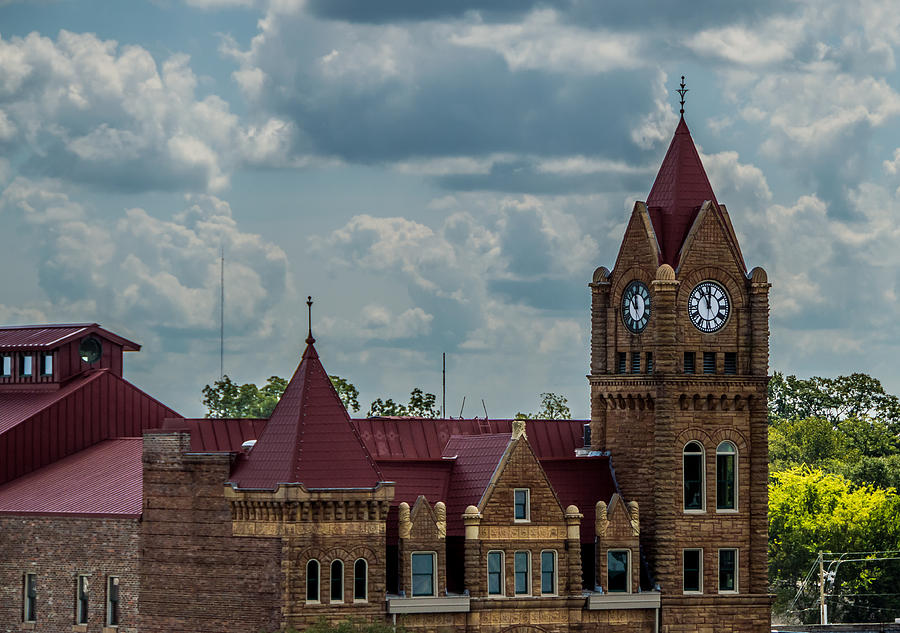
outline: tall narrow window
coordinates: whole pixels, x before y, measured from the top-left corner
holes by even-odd
[[[488,566],[488,594],[493,596],[498,595],[504,595],[503,561],[504,555],[502,551],[489,551],[487,560]]]
[[[736,352],[726,352],[724,358],[724,374],[737,374],[737,356]]]
[[[696,369],[696,357],[695,352],[691,351],[685,351],[684,354],[684,362],[683,360],[684,372],[686,374],[694,374]]]
[[[685,549],[683,552],[683,591],[686,593],[702,593],[702,549]]]
[[[541,593],[545,595],[557,593],[557,577],[556,552],[551,550],[541,551]]]
[[[41,376],[51,376],[53,373],[53,357],[52,353],[44,353],[41,358]]]
[[[716,352],[703,352],[703,372],[706,374],[716,374]]]
[[[646,373],[651,374],[653,371],[653,352],[646,352],[645,356],[646,368]]]
[[[367,561],[361,558],[356,560],[354,567],[354,601],[367,601]]]
[[[89,589],[89,575],[78,575],[76,586],[76,624],[85,625],[88,623]]]
[[[736,465],[737,451],[735,445],[728,441],[723,441],[718,445],[716,453],[717,493],[717,510],[736,510]]]
[[[21,355],[20,376],[33,376],[33,355]]]
[[[24,578],[23,609],[23,620],[26,622],[36,622],[36,599],[37,595],[36,586],[36,574],[32,573],[25,573]]]
[[[704,510],[704,487],[703,483],[704,461],[703,447],[697,442],[693,440],[685,446],[683,454],[684,510]]]
[[[312,559],[308,561],[306,571],[306,602],[319,602],[320,594],[319,588],[320,574],[320,566],[318,560]]]
[[[435,553],[412,553],[412,590],[413,596],[432,596],[436,594],[435,583]]]
[[[629,550],[609,550],[607,556],[607,578],[608,576],[607,588],[608,592],[630,592],[629,571]]]
[[[737,592],[737,549],[719,549],[719,592]]]
[[[515,585],[514,589],[516,595],[526,595],[529,593],[530,575],[530,553],[527,551],[517,551],[514,555],[514,575]]]
[[[631,359],[631,373],[637,374],[641,372],[641,356],[640,352],[632,352]]]
[[[0,358],[0,377],[7,377],[11,376],[12,370],[12,356],[8,355],[2,355]]]
[[[514,489],[514,517],[515,521],[530,521],[530,493],[529,489]]]
[[[339,560],[335,560],[331,562],[330,577],[330,602],[343,602],[343,586],[344,582],[343,575],[344,569],[343,562]]]
[[[107,626],[118,626],[120,622],[120,591],[120,581],[119,577],[113,576],[109,576],[107,590]]]
[[[618,352],[617,357],[617,372],[622,374],[626,373],[627,365],[626,352]]]

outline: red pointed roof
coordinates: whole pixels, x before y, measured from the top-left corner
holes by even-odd
[[[311,339],[298,367],[250,454],[239,462],[230,481],[239,488],[273,490],[281,483],[301,483],[308,489],[349,489],[372,488],[385,479],[367,450],[322,365]]]
[[[660,264],[666,263],[677,269],[679,252],[700,208],[705,201],[710,200],[718,207],[715,196],[685,121],[682,115],[646,202],[661,251]]]

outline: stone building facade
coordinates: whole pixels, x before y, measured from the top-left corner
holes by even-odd
[[[646,203],[636,202],[614,268],[597,268],[591,282],[591,421],[374,418],[351,420],[329,380],[310,334],[298,368],[269,420],[189,420],[148,404],[122,410],[119,417],[141,422],[113,425],[91,441],[70,442],[54,459],[32,459],[0,486],[0,631],[164,631],[255,632],[355,619],[388,623],[421,633],[770,631],[766,570],[766,391],[768,364],[768,280],[760,267],[748,273],[726,208],[717,202],[682,118]],[[0,418],[24,397],[13,379],[0,386]],[[46,388],[64,392],[78,373]],[[99,391],[92,405],[103,411],[108,392]],[[11,428],[0,423],[0,450]]]

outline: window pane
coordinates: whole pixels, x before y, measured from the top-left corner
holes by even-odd
[[[528,517],[528,491],[524,489],[519,489],[514,491],[515,519],[520,520],[526,520]]]
[[[736,550],[730,549],[724,549],[719,551],[719,591],[735,591],[735,585]]]
[[[25,610],[24,617],[25,621],[35,621],[36,617],[36,574],[26,574],[25,579]]]
[[[33,357],[29,355],[23,357],[22,376],[28,376],[32,375],[33,368],[32,365],[33,361]]]
[[[306,601],[319,601],[319,563],[315,560],[310,560],[307,565],[307,590]]]
[[[332,562],[331,567],[331,586],[330,601],[343,601],[343,563],[337,560]]]
[[[107,626],[117,626],[119,623],[119,577],[110,576],[108,582],[107,605]]]
[[[53,372],[53,358],[51,354],[46,354],[48,355],[43,356],[43,362],[42,373],[45,375],[51,375]]]
[[[702,454],[686,454],[684,457],[684,505],[685,509],[703,509],[702,493],[703,463]]]
[[[503,593],[502,582],[502,554],[499,552],[488,552],[488,593],[491,595],[499,595]]]
[[[7,376],[11,375],[12,356],[2,356],[2,375]]]
[[[717,509],[735,509],[735,458],[734,454],[719,454],[717,457]]]
[[[541,593],[548,594],[556,593],[555,570],[555,556],[553,552],[541,552]]]
[[[365,560],[360,559],[356,561],[354,568],[354,599],[361,600],[367,599],[367,564]]]
[[[78,576],[77,589],[77,624],[87,624],[88,620],[88,598],[89,584],[87,576],[82,575]]]
[[[515,594],[524,594],[528,593],[528,561],[529,557],[527,552],[516,552],[514,557],[515,579]]]
[[[617,551],[609,551],[607,559],[608,587],[608,592],[628,592],[628,552],[623,550]]]
[[[427,596],[434,595],[434,584],[433,580],[434,558],[432,554],[412,554],[412,586],[413,596]]]
[[[684,591],[700,591],[701,587],[701,550],[684,550]]]

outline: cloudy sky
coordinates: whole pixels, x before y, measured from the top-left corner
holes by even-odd
[[[94,321],[145,346],[126,360],[126,376],[187,416],[203,415],[200,389],[219,374],[219,251],[225,251],[225,372],[243,383],[291,373],[304,346],[307,295],[314,295],[314,332],[325,367],[357,384],[364,408],[378,395],[403,400],[414,385],[440,395],[441,352],[448,353],[448,413],[482,414],[482,398],[492,418],[536,410],[541,391],[565,394],[576,416],[588,416],[589,293],[586,285],[597,265],[611,267],[633,201],[645,199],[677,121],[677,83],[688,76],[686,117],[719,200],[728,206],[749,266],[763,265],[773,283],[771,365],[803,376],[869,371],[900,392],[900,246],[900,75],[900,4],[888,0],[719,2],[530,0],[207,0],[0,2],[0,323]]]

